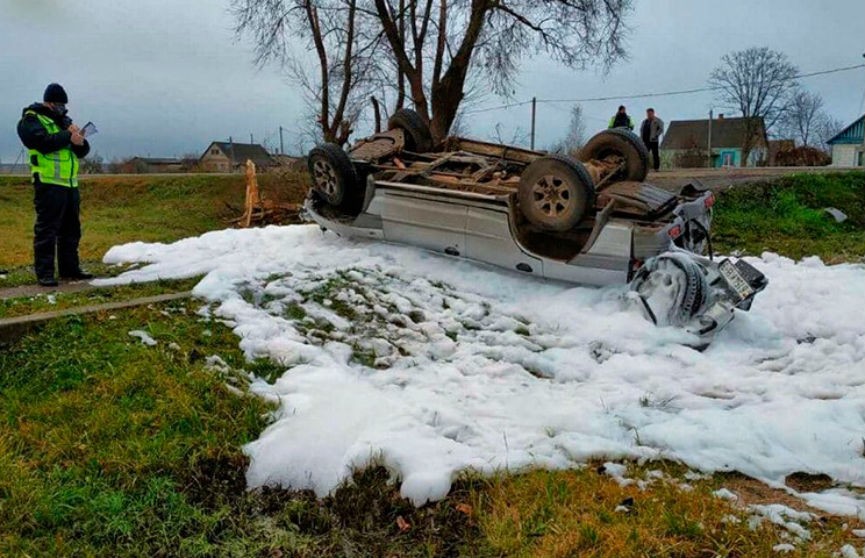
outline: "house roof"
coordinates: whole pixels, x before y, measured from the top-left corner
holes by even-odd
[[[175,158],[161,158],[139,157],[135,156],[132,160],[140,161],[146,164],[152,164],[156,165],[161,164],[165,165],[172,164],[181,164],[183,160]]]
[[[233,164],[244,164],[248,159],[253,161],[258,166],[268,166],[274,164],[274,160],[264,147],[259,144],[249,144],[229,142],[212,142],[202,156],[203,157],[213,146],[217,146],[225,155],[231,159]]]
[[[662,141],[661,149],[681,150],[688,149],[698,146],[707,146],[709,123],[708,119],[695,120],[671,121]],[[725,118],[712,119],[712,148],[742,148],[746,131],[747,119],[743,117]],[[765,138],[763,118],[755,117],[758,121],[758,128]]]
[[[833,137],[827,143],[831,145],[840,144],[860,144],[865,143],[865,115],[856,120]]]

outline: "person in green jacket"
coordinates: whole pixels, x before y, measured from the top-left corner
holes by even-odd
[[[634,129],[634,125],[633,121],[626,111],[626,107],[622,104],[618,109],[617,113],[610,119],[608,127],[609,129],[620,128],[624,128],[632,131]]]
[[[73,280],[90,279],[92,275],[82,270],[79,263],[78,248],[81,236],[80,214],[80,196],[78,188],[79,159],[86,157],[91,147],[80,130],[67,115],[68,96],[62,86],[53,82],[45,90],[42,103],[34,103],[24,109],[17,127],[19,137],[28,150],[34,193],[36,220],[34,227],[34,266],[38,282],[41,286],[51,287],[59,285],[55,276],[55,252],[57,257],[57,267],[61,278]]]

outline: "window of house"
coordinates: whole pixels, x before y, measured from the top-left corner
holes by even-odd
[[[215,155],[219,153],[219,150],[217,148],[213,148],[212,150],[211,148],[211,154],[213,154]]]

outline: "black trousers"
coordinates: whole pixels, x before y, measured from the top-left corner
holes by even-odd
[[[34,202],[36,213],[36,220],[34,228],[34,266],[37,277],[41,279],[53,278],[55,270],[55,252],[57,257],[58,271],[61,276],[75,275],[80,269],[78,250],[81,234],[79,215],[80,211],[80,196],[78,188],[74,188],[40,183],[38,179],[34,185]]]
[[[655,171],[659,170],[660,165],[659,148],[659,141],[650,141],[645,143],[647,147],[651,153],[653,161],[652,162],[653,168]]]

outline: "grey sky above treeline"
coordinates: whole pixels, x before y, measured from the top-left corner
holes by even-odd
[[[71,116],[78,122],[94,121],[101,132],[92,139],[93,149],[108,160],[128,156],[178,156],[190,153],[200,154],[212,140],[263,141],[273,148],[279,145],[278,126],[284,126],[286,152],[297,152],[302,148],[299,130],[307,113],[302,95],[276,67],[254,68],[251,46],[235,37],[227,0],[79,0],[0,0],[0,122],[0,162],[13,162],[22,150],[14,128],[24,106],[40,99],[45,86],[56,80],[69,92]],[[589,98],[701,88],[724,53],[753,46],[765,46],[784,52],[804,73],[863,63],[865,4],[862,0],[818,2],[811,0],[727,0],[724,4],[705,0],[638,0],[630,21],[629,58],[603,74],[600,69],[571,70],[542,58],[525,60],[512,100]],[[823,96],[829,115],[848,123],[865,112],[865,69],[803,79],[801,85]],[[704,118],[710,110],[735,114],[707,93],[623,101],[636,121],[643,117],[645,107],[653,106],[664,120]],[[462,123],[470,135],[486,139],[525,139],[530,123],[529,105],[467,115]],[[571,107],[569,103],[539,104],[537,145],[548,146],[564,135]],[[602,128],[620,101],[582,103],[589,133]],[[506,100],[491,96],[474,101],[473,109],[504,104]]]

